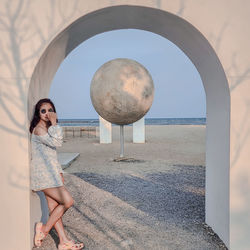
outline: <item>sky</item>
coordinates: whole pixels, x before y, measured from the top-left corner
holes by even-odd
[[[174,44],[165,38],[156,34],[146,31],[130,29],[106,32],[99,34],[85,41],[77,47],[67,56],[58,69],[51,86],[49,95],[56,107],[59,119],[78,119],[99,118],[91,102],[90,95],[90,89],[91,81],[96,71],[106,62],[116,58],[128,58],[136,61],[143,65],[148,70],[152,77],[154,83],[155,91],[153,103],[145,118],[193,118],[206,117],[206,100],[204,88],[199,74],[195,67],[188,57]]]

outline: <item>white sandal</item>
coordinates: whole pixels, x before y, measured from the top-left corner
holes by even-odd
[[[43,224],[41,223],[43,222],[38,222],[37,224],[36,222],[35,232],[34,243],[36,247],[40,247],[42,245],[42,241],[46,236],[41,230]]]
[[[75,243],[72,239],[71,241],[63,243],[64,244],[59,244],[58,246],[58,250],[78,250],[84,248],[84,244],[82,243]]]

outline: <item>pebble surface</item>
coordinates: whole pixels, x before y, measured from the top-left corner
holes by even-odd
[[[101,155],[95,162],[93,155],[89,155],[88,165],[86,162],[87,150],[95,147],[98,154],[98,149],[94,138],[68,139],[61,150],[75,152],[72,143],[78,147],[82,143],[92,143],[91,147],[86,148],[86,144],[80,151],[80,157],[75,160],[69,168],[65,169],[65,185],[75,200],[74,206],[69,209],[63,216],[63,221],[67,235],[74,240],[85,243],[85,249],[156,249],[176,250],[180,249],[195,250],[206,250],[227,249],[221,240],[205,222],[205,164],[191,164],[192,161],[186,160],[187,164],[177,160],[171,162],[168,157],[144,157],[142,161],[128,162],[116,162],[100,149]],[[58,239],[57,234],[53,228],[44,241],[41,250],[57,249]],[[133,158],[133,144],[127,151]],[[180,152],[179,158],[183,159],[184,152]],[[185,143],[195,143],[191,135],[191,141]],[[203,129],[195,133],[204,133]],[[198,163],[195,158],[192,163]],[[110,148],[106,147],[108,153]]]

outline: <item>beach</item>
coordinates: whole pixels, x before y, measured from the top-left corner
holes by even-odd
[[[145,132],[146,143],[132,143],[132,126],[124,126],[124,139],[125,137],[124,153],[126,157],[132,157],[136,159],[149,161],[150,160],[163,160],[171,164],[203,165],[205,165],[205,126],[201,125],[146,125]],[[119,126],[112,126],[112,144],[100,144],[99,142],[98,131],[96,139],[92,133],[91,138],[81,137],[76,133],[76,137],[72,137],[72,133],[67,133],[63,147],[58,148],[58,152],[80,152],[80,157],[79,164],[85,169],[93,165],[100,163],[112,161],[115,158],[119,157],[120,149],[120,134]],[[69,170],[70,171],[78,167],[82,168],[76,164],[73,164]]]
[[[63,220],[67,234],[75,240],[85,242],[85,249],[203,249],[226,249],[223,243],[210,227],[205,224],[205,157],[206,125],[147,125],[145,129],[146,137],[146,143],[136,144],[132,142],[132,127],[126,125],[124,129],[125,141],[124,149],[125,157],[132,158],[131,162],[115,162],[114,159],[118,157],[120,152],[119,126],[112,126],[112,144],[100,144],[98,136],[84,134],[82,137],[69,135],[64,139],[63,147],[58,148],[58,152],[65,152],[80,153],[79,157],[65,170],[65,185],[71,193],[75,201],[74,205],[63,215]],[[42,249],[55,249],[59,239],[52,230],[50,234],[45,240]]]

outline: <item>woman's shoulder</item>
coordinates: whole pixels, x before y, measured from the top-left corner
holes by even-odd
[[[39,136],[46,135],[47,134],[47,130],[38,125],[34,128],[33,132],[34,134]]]

